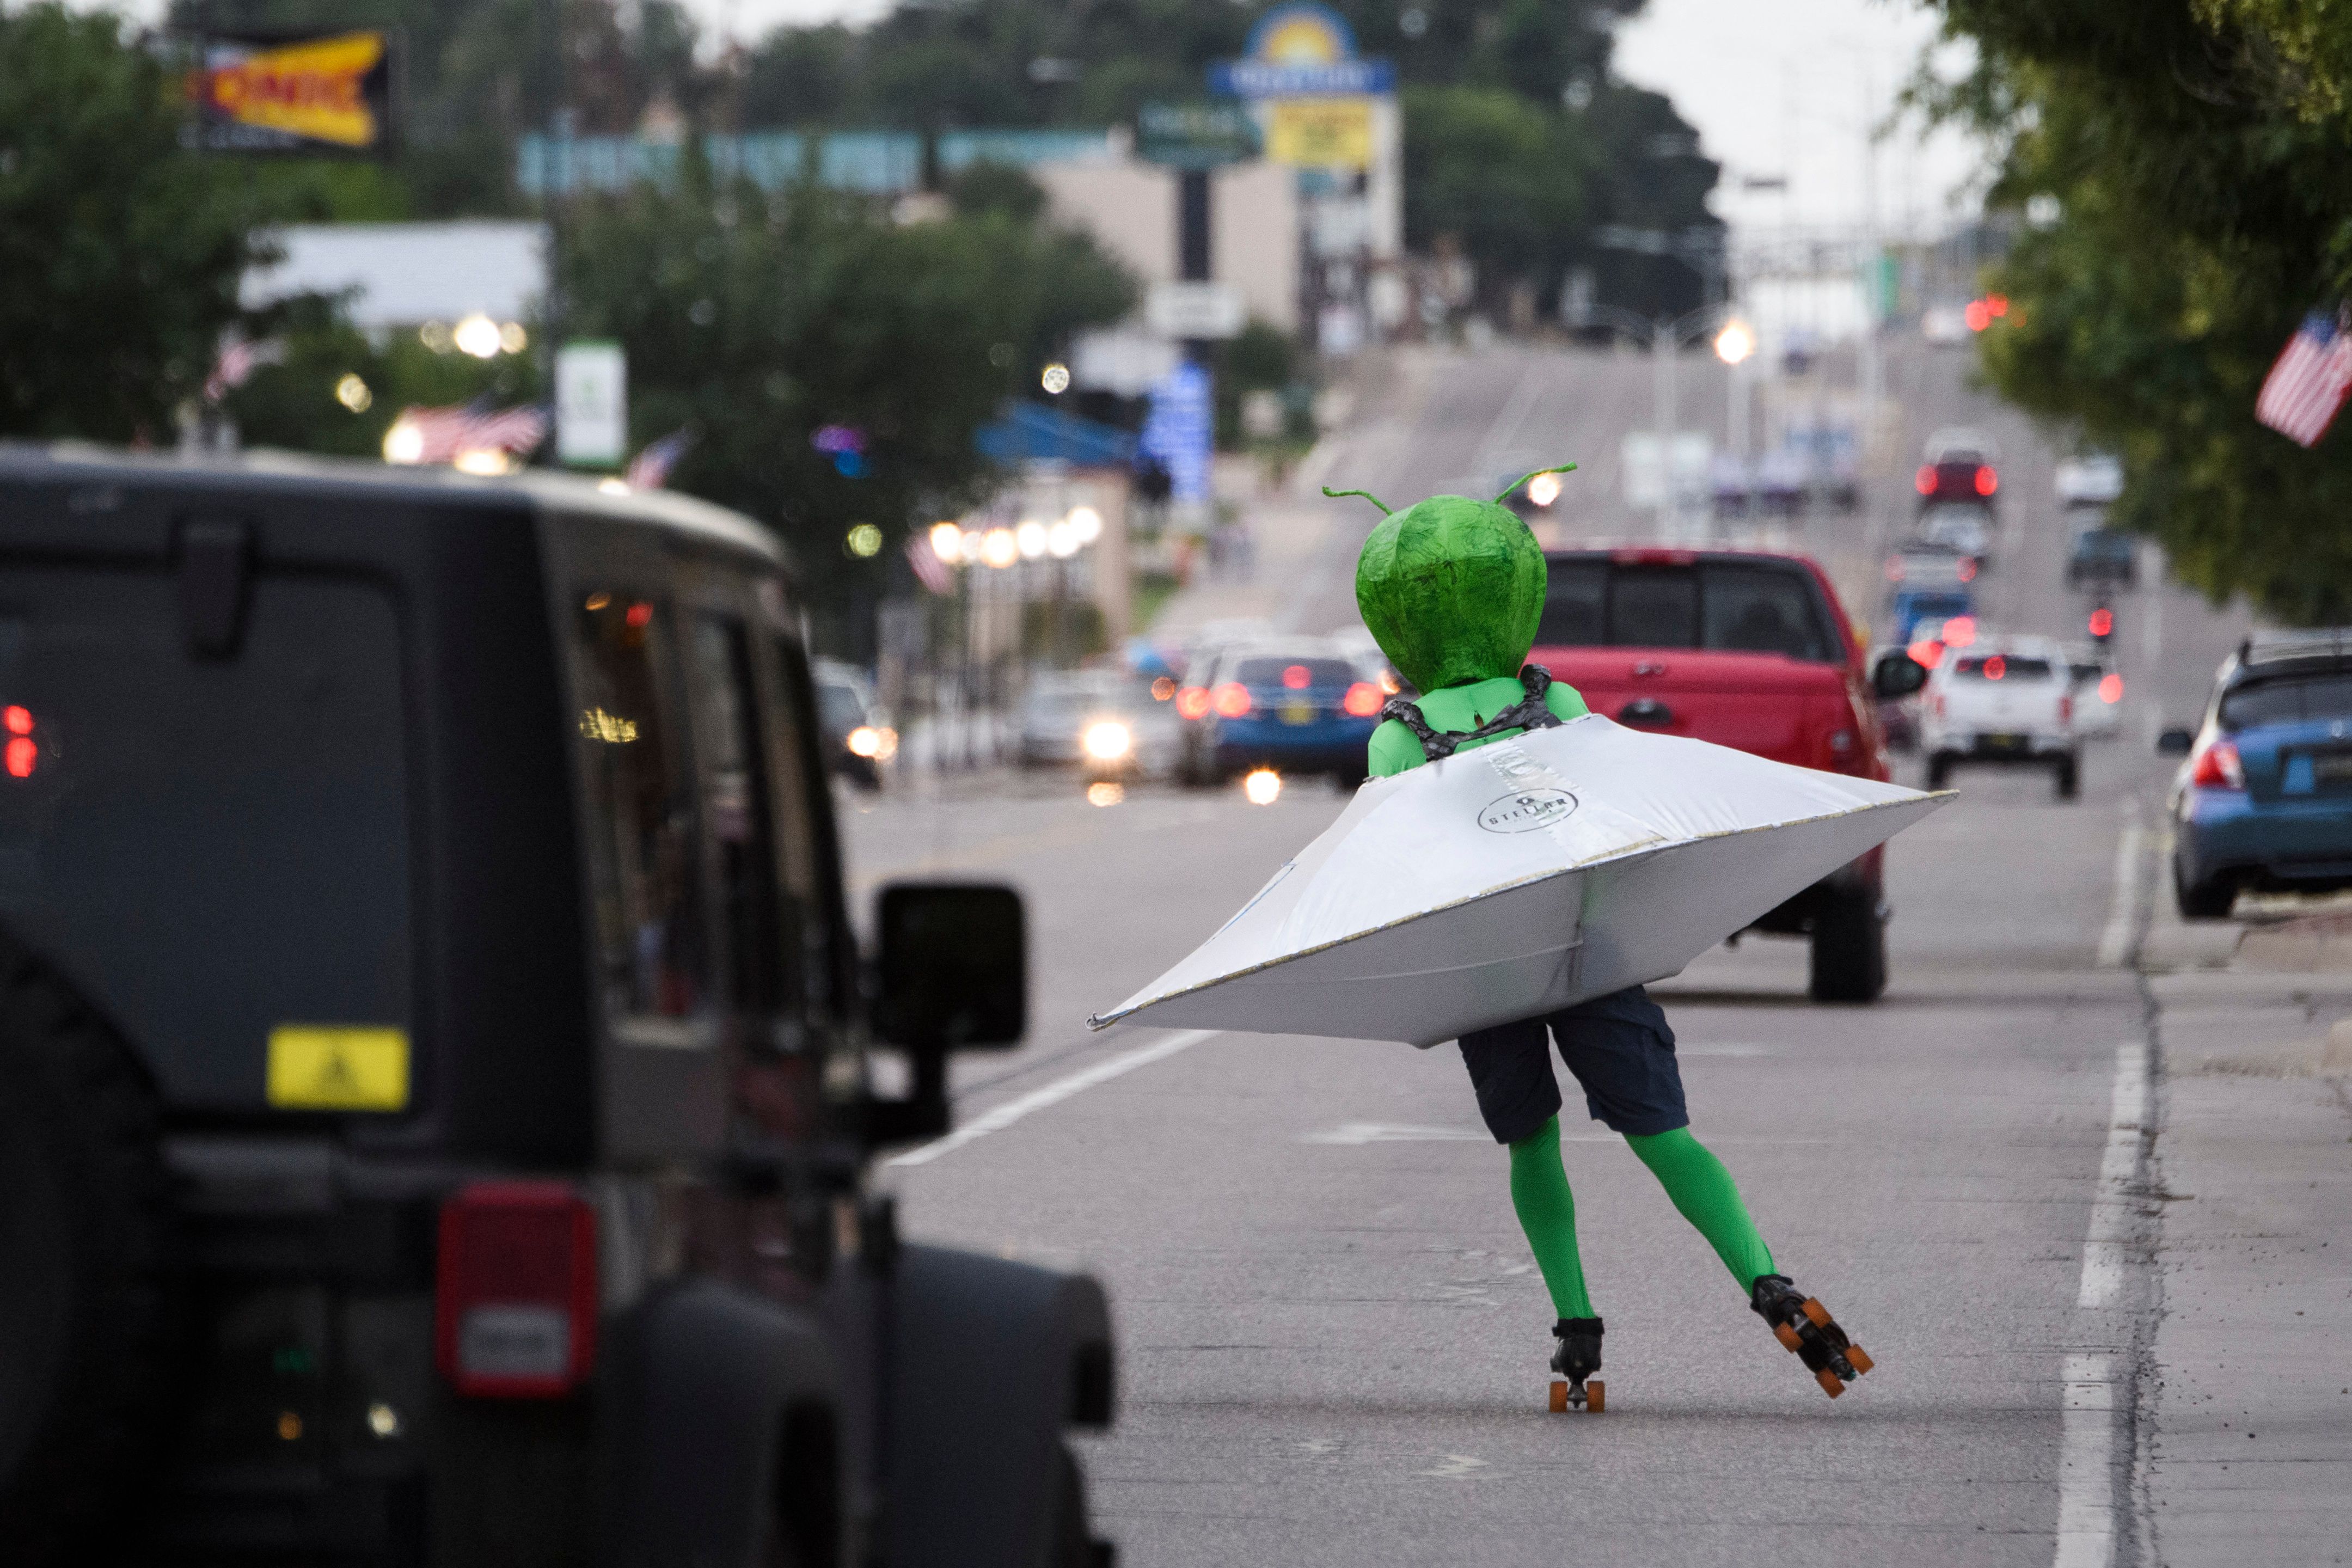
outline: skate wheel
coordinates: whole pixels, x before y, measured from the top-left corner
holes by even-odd
[[[1549,1386],[1549,1409],[1551,1413],[1566,1413],[1569,1408],[1569,1384],[1563,1381],[1554,1381]]]
[[[1843,1394],[1844,1385],[1834,1372],[1823,1367],[1816,1372],[1816,1377],[1826,1394],[1833,1399]]]
[[[1871,1358],[1858,1346],[1850,1343],[1845,1352],[1846,1357],[1858,1375],[1871,1371],[1874,1364]]]
[[[1788,1351],[1793,1353],[1801,1351],[1801,1341],[1796,1330],[1786,1323],[1773,1325],[1774,1334]]]
[[[1595,1380],[1586,1383],[1587,1404],[1586,1408],[1591,1413],[1601,1413],[1605,1407],[1605,1385],[1601,1381]]]
[[[1834,1326],[1832,1318],[1817,1300],[1809,1298],[1801,1304],[1801,1310],[1817,1326],[1826,1329]]]

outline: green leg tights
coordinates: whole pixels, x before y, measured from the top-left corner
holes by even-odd
[[[1530,1137],[1509,1145],[1511,1198],[1560,1319],[1594,1317],[1587,1292],[1575,1232],[1575,1205],[1560,1156],[1559,1121],[1555,1115]]]
[[[1626,1142],[1660,1182],[1676,1208],[1708,1241],[1744,1291],[1750,1291],[1757,1277],[1777,1272],[1770,1252],[1759,1236],[1730,1175],[1719,1160],[1684,1128],[1652,1136],[1626,1135]],[[1514,1193],[1517,1191],[1517,1148],[1514,1147]]]

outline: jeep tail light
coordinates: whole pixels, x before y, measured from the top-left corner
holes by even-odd
[[[1187,686],[1178,689],[1174,699],[1180,718],[1188,721],[1198,721],[1207,716],[1210,705],[1210,694],[1207,687]]]
[[[1360,718],[1372,716],[1380,712],[1383,705],[1383,696],[1379,687],[1370,682],[1357,682],[1349,687],[1343,699],[1343,709],[1349,715]]]
[[[1979,465],[1975,470],[1973,478],[1973,487],[1979,496],[1990,497],[1996,493],[1998,483],[1996,471],[1991,467]]]
[[[1215,688],[1211,694],[1215,711],[1222,717],[1234,719],[1244,717],[1250,712],[1252,704],[1248,689],[1237,682],[1224,682]]]
[[[541,1399],[566,1394],[585,1381],[593,1365],[599,1297],[593,1211],[572,1186],[553,1181],[487,1181],[468,1184],[444,1202],[440,1216],[436,1300],[436,1349],[437,1368],[461,1395]]]
[[[2061,725],[2070,724],[2074,717],[2074,703],[2070,694],[2062,694],[2057,700],[2057,713],[2058,721]]]
[[[2246,786],[2241,754],[2233,742],[2216,738],[2200,750],[2192,760],[2189,783],[2198,787],[2242,791]]]

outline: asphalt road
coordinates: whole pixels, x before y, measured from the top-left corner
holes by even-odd
[[[1097,810],[1068,781],[974,778],[856,804],[846,823],[853,875],[981,874],[1021,885],[1033,910],[1034,1030],[1023,1050],[959,1068],[959,1135],[894,1167],[909,1232],[1094,1269],[1111,1291],[1122,1354],[1122,1415],[1114,1434],[1087,1445],[1096,1513],[1129,1563],[2083,1563],[2084,1507],[2128,1482],[2129,1382],[2087,1386],[2084,1367],[2128,1368],[2151,1331],[2152,1302],[2130,1282],[2100,1309],[2077,1306],[2117,1106],[2118,1048],[2145,1041],[2147,1009],[2126,958],[2144,913],[2117,859],[2125,826],[2150,821],[2167,771],[2147,745],[2158,716],[2187,717],[2240,623],[2173,591],[2119,601],[2116,647],[2130,691],[2125,736],[2092,749],[2080,801],[2058,803],[2043,773],[1962,772],[1962,799],[1891,847],[1893,980],[1874,1007],[1810,1005],[1800,944],[1762,939],[1712,953],[1654,989],[1676,1027],[1696,1132],[1731,1166],[1784,1270],[1828,1301],[1878,1367],[1834,1405],[1746,1309],[1744,1297],[1622,1143],[1572,1104],[1562,1121],[1587,1269],[1608,1329],[1606,1415],[1555,1417],[1545,1411],[1551,1313],[1453,1048],[1126,1029],[1088,1037],[1082,1017],[1129,994],[1215,927],[1342,804],[1326,784],[1294,784],[1274,806],[1148,786]],[[1331,483],[1369,486],[1395,505],[1526,451],[1607,452],[1648,407],[1641,366],[1600,356],[1507,352],[1410,366],[1330,466]],[[1789,541],[1828,560],[1842,583],[1873,588],[1878,542],[1907,517],[1907,472],[1927,428],[1972,422],[2002,443],[2009,528],[1984,595],[1989,620],[2068,636],[2084,606],[2064,590],[2048,447],[1965,389],[1963,358],[1912,352],[1889,368],[1901,414],[1861,515],[1808,521]],[[1302,576],[1293,624],[1327,629],[1349,613],[1341,571]],[[1622,534],[1634,519],[1598,499],[1563,529]],[[1335,524],[1327,552],[1344,563],[1373,516]]]

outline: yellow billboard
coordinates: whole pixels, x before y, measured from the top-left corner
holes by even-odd
[[[1265,153],[1274,162],[1293,167],[1365,169],[1373,162],[1373,100],[1368,97],[1317,97],[1278,100],[1270,103]]]
[[[328,148],[364,151],[379,148],[385,135],[387,46],[384,35],[372,30],[269,46],[236,41],[216,41],[207,48],[204,68],[192,75],[188,87],[205,130],[204,143],[227,150],[274,151]]]

